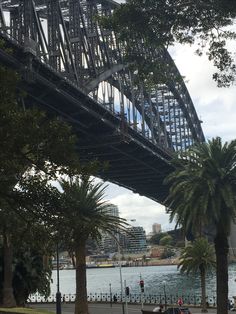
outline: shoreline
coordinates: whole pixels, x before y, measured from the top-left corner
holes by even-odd
[[[160,261],[150,262],[146,263],[122,264],[121,265],[122,268],[139,267],[144,267],[161,266],[178,266],[178,264],[179,264],[177,260],[171,260],[173,261],[167,260],[169,261],[161,260]],[[96,265],[88,265],[87,264],[86,269],[100,269],[115,268],[119,267],[119,264],[100,264]],[[61,270],[73,270],[76,268],[73,268],[69,266],[70,267],[65,267],[59,269]]]

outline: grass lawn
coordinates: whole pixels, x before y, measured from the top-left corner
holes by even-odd
[[[12,308],[1,308],[0,306],[0,312],[3,311],[1,312],[10,313],[14,313],[31,314],[55,314],[55,313],[50,311],[44,310],[35,309],[29,308],[18,308],[20,307]]]

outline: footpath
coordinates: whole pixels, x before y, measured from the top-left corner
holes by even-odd
[[[122,305],[120,304],[113,304],[112,307],[108,304],[104,303],[103,304],[99,303],[90,303],[89,306],[89,310],[90,314],[123,314]],[[33,304],[35,305],[30,305],[30,307],[35,308],[37,308],[49,310],[55,313],[56,313],[56,305],[54,304]],[[63,303],[62,306],[62,314],[74,314],[74,304],[67,303]],[[128,305],[128,311],[124,313],[126,314],[141,314],[141,305],[134,305],[130,304],[132,305]],[[189,307],[191,313],[196,314],[202,314],[201,309],[202,308],[193,308]],[[155,305],[149,306],[151,305],[146,305],[143,309],[152,311],[155,306]],[[209,310],[208,308],[208,313],[216,314],[216,309],[214,309],[210,308]],[[229,313],[234,313],[231,311],[229,311]]]

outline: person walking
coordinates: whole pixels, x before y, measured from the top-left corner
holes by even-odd
[[[181,297],[180,297],[177,302],[180,308],[183,304],[183,301]]]

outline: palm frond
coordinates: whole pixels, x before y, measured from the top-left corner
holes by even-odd
[[[227,230],[225,229],[226,234],[229,234],[229,221],[234,219],[236,215],[236,200],[235,196],[236,190],[236,140],[223,144],[220,138],[216,137],[206,143],[197,144],[185,152],[175,157],[173,163],[175,170],[165,179],[165,183],[170,186],[169,195],[165,202],[166,205],[169,209],[171,221],[176,221],[177,225],[181,225],[186,229],[191,226],[196,227],[195,221],[203,220],[204,224],[217,226],[220,222]]]
[[[125,219],[112,215],[110,208],[111,204],[103,199],[107,186],[100,183],[95,183],[94,180],[86,176],[81,177],[77,176],[72,178],[69,180],[64,179],[60,181],[61,187],[63,191],[61,194],[60,207],[58,210],[58,216],[62,216],[63,226],[65,230],[69,230],[72,238],[76,239],[76,242],[81,240],[85,241],[90,237],[95,240],[99,240],[104,232],[110,234],[114,234],[114,230],[119,231],[125,231],[128,225]]]

